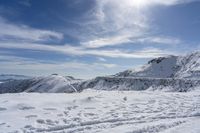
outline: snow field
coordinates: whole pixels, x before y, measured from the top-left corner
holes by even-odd
[[[173,132],[198,133],[200,130],[199,125],[194,123],[199,122],[200,110],[200,92],[174,93],[165,92],[133,91],[106,91],[84,90],[83,92],[70,94],[48,94],[30,93],[4,94],[0,95],[0,133],[37,133],[41,132],[60,133],[73,133],[79,132],[86,133],[103,132],[101,133],[113,132],[117,132],[121,133],[125,132],[138,133]]]

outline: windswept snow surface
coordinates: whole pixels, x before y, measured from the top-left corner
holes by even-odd
[[[98,132],[103,133],[153,133],[157,132],[166,133],[199,133],[200,131],[199,125],[200,119],[200,92],[195,91],[184,93],[155,92],[143,91],[142,92],[136,91],[108,91],[85,90],[81,93],[65,94],[26,93],[8,94],[0,94],[0,133],[48,133],[94,133]]]

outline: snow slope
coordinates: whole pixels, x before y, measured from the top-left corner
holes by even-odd
[[[180,65],[178,66],[181,66],[178,72],[176,72],[175,77],[182,78],[198,78],[199,80],[200,76],[200,52],[195,52],[193,53],[186,55],[188,56],[179,57],[179,59],[177,63]]]
[[[29,133],[40,133],[38,132],[47,133],[94,133],[98,132],[103,133],[129,133],[127,132],[136,133],[153,133],[157,132],[164,133],[199,133],[200,131],[199,125],[200,107],[200,92],[176,93],[151,92],[139,91],[133,91],[129,92],[121,91],[105,91],[85,90],[81,93],[65,94],[24,93],[10,94],[0,94],[0,133],[14,133],[18,132]]]

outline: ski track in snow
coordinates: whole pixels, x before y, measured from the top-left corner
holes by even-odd
[[[48,132],[53,133],[95,133],[99,132],[104,133],[112,132],[127,133],[152,133],[159,132],[168,133],[172,132],[199,133],[200,129],[196,123],[200,121],[200,92],[177,93],[151,92],[145,91],[141,92],[131,91],[104,91],[86,90],[80,93],[68,94],[48,94],[30,93],[8,94],[4,94],[0,95],[0,133],[44,133]]]

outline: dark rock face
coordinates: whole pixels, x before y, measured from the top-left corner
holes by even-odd
[[[148,62],[148,64],[157,63],[158,64],[164,60],[165,59],[167,58],[165,57],[158,57],[160,58],[153,59]]]

